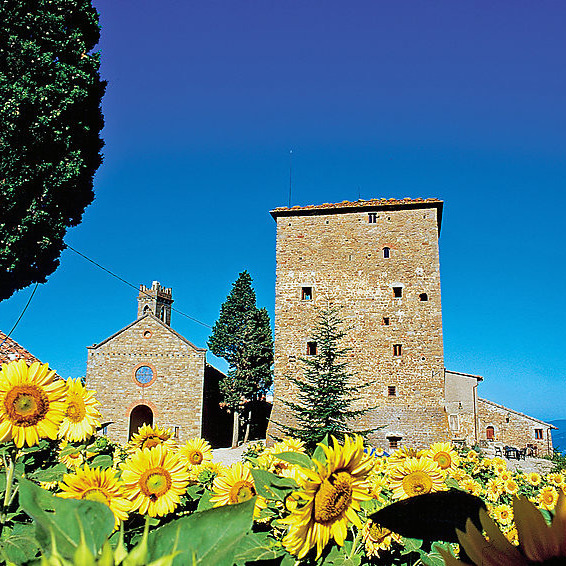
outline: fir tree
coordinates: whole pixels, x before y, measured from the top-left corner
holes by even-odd
[[[341,342],[348,332],[343,326],[338,307],[331,306],[321,310],[311,337],[316,344],[316,353],[299,359],[303,365],[303,379],[289,376],[289,380],[297,386],[297,402],[282,401],[293,411],[296,426],[277,425],[287,433],[304,441],[308,450],[312,450],[329,434],[342,441],[345,434],[356,432],[365,436],[372,430],[356,431],[351,429],[350,423],[353,419],[367,413],[369,409],[352,409],[354,402],[360,398],[356,394],[366,386],[352,385],[352,375],[348,370],[348,363],[346,356],[350,349],[341,346]]]
[[[0,5],[0,300],[11,296],[13,292],[35,282],[42,282],[57,268],[67,228],[79,224],[85,207],[93,201],[93,177],[102,160],[100,152],[103,144],[99,134],[104,124],[100,104],[106,86],[99,76],[100,57],[92,51],[99,39],[100,31],[97,12],[90,0],[1,0]]]
[[[225,379],[221,380],[220,387],[224,401],[234,414],[234,422],[232,446],[237,446],[239,429],[239,416],[242,405],[245,401],[255,400],[267,392],[272,382],[273,344],[269,316],[265,308],[258,309],[256,305],[256,297],[251,284],[252,279],[248,272],[244,271],[239,276],[226,300],[221,307],[220,315],[213,328],[208,344],[211,351],[217,356],[224,358],[230,366]]]

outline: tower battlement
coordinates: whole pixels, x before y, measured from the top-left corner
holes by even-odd
[[[172,295],[172,288],[163,287],[158,281],[153,281],[151,288],[141,284],[138,297],[138,310],[137,317],[139,318],[150,313],[159,318],[168,325],[170,325],[171,317],[171,306],[173,302]]]

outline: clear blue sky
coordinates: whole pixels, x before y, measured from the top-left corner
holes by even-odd
[[[479,395],[543,419],[566,418],[564,323],[566,304],[564,226],[566,151],[566,6],[563,1],[427,2],[284,0],[204,1],[95,0],[102,22],[102,74],[109,83],[103,106],[105,117],[105,160],[95,179],[96,200],[85,213],[82,225],[68,232],[68,243],[136,285],[157,280],[174,289],[175,307],[212,326],[237,274],[246,268],[253,276],[259,304],[273,313],[275,273],[275,224],[267,212],[288,202],[289,150],[293,149],[293,205],[379,197],[437,197],[446,201],[440,242],[445,356],[448,369],[484,375]],[[137,293],[67,250],[57,271],[40,287],[13,337],[65,377],[85,375],[86,346],[102,340],[135,319]],[[9,330],[30,295],[30,287],[0,304],[0,328]],[[172,326],[198,346],[205,346],[209,330],[174,313]]]

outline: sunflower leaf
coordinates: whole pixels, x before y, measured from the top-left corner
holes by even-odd
[[[155,560],[173,553],[178,552],[172,562],[173,566],[180,566],[190,564],[194,566],[233,566],[234,558],[243,537],[250,531],[253,521],[253,513],[256,497],[243,503],[224,506],[193,514],[176,520],[151,532],[148,539],[149,555],[150,560]]]
[[[57,497],[26,479],[18,478],[20,492],[19,499],[22,508],[36,523],[36,538],[44,552],[50,550],[53,539],[56,544],[58,552],[65,558],[71,559],[79,545],[83,535],[86,544],[92,554],[96,555],[114,528],[114,515],[105,504],[94,501],[67,499]]]
[[[428,553],[421,552],[420,560],[427,566],[444,566],[445,564],[444,559],[439,551],[441,549],[451,554],[450,544],[446,543],[444,544],[434,543],[431,548],[431,552],[427,554]]]
[[[271,537],[269,533],[252,533],[244,537],[239,545],[235,559],[237,563],[242,563],[264,560],[273,560],[287,553],[280,542]]]
[[[295,465],[305,468],[310,469],[314,469],[314,464],[310,458],[305,454],[300,453],[296,452],[284,452],[273,455],[277,458]]]
[[[63,477],[64,474],[68,472],[67,468],[64,464],[60,463],[46,469],[40,469],[36,470],[28,475],[27,477],[36,481],[41,482],[49,482],[60,481]]]
[[[1,553],[6,559],[15,564],[20,564],[25,563],[34,558],[40,546],[34,536],[34,524],[15,524],[12,532],[0,543]]]
[[[99,468],[106,469],[111,467],[113,463],[112,457],[108,455],[97,455],[89,464],[90,468]]]
[[[273,500],[284,501],[285,497],[290,494],[293,490],[297,489],[297,485],[295,481],[290,478],[282,478],[270,472],[259,469],[251,469],[251,471],[254,481],[255,488],[258,494],[269,500]]]

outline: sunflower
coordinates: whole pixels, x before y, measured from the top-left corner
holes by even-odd
[[[101,415],[96,407],[100,404],[94,397],[94,391],[88,390],[83,386],[79,378],[75,379],[69,378],[66,383],[67,385],[67,405],[65,415],[59,429],[59,438],[65,438],[72,442],[82,442],[95,433],[97,428],[100,424]]]
[[[540,490],[537,498],[537,502],[539,507],[550,511],[554,509],[558,500],[558,492],[553,486],[547,486]]]
[[[536,472],[532,472],[525,474],[525,480],[531,485],[536,487],[536,486],[540,485],[541,481],[541,475]]]
[[[23,359],[3,365],[0,371],[0,442],[12,439],[19,449],[25,445],[32,446],[38,443],[40,438],[56,439],[59,426],[65,414],[67,388],[64,380],[54,379],[55,372],[49,369],[48,365],[34,362],[29,368]]]
[[[255,496],[256,492],[252,475],[249,468],[238,462],[225,471],[225,473],[215,478],[213,486],[214,495],[210,498],[215,507],[243,502],[248,500]]]
[[[473,450],[469,450],[466,455],[466,459],[471,462],[477,462],[478,460],[478,453],[472,449]]]
[[[58,457],[57,455],[59,461],[66,465],[67,468],[72,469],[76,469],[84,463],[84,457],[80,450],[68,445],[68,441],[64,440],[59,444]]]
[[[127,445],[127,449],[129,453],[132,453],[139,449],[152,448],[158,445],[164,444],[168,448],[175,448],[176,444],[172,436],[170,429],[165,430],[161,430],[156,426],[154,426],[143,424],[133,436]]]
[[[274,453],[287,452],[294,452],[305,453],[306,448],[304,443],[302,440],[286,437],[280,442],[274,445]]]
[[[211,445],[206,440],[199,438],[194,438],[187,441],[185,445],[178,450],[178,454],[181,461],[190,469],[194,466],[197,466],[206,461],[212,461],[213,457]]]
[[[485,489],[487,497],[490,501],[495,502],[499,500],[500,496],[503,492],[503,486],[501,482],[496,478],[492,478],[488,480],[488,483]]]
[[[362,535],[367,555],[371,557],[379,557],[379,551],[388,551],[394,542],[399,544],[401,541],[401,537],[388,529],[377,524],[370,520],[368,520],[364,525],[362,529]]]
[[[427,457],[423,456],[419,458],[409,458],[389,471],[390,479],[390,487],[393,491],[392,495],[394,499],[404,499],[408,497],[439,491],[445,489],[444,478],[444,473],[436,462]]]
[[[424,455],[425,452],[423,450],[419,450],[406,446],[404,446],[394,452],[388,459],[388,463],[390,467],[396,466],[401,463],[408,458],[418,458]]]
[[[505,525],[510,525],[513,519],[513,511],[510,505],[502,504],[495,507],[492,512],[494,517],[500,524]]]
[[[464,478],[461,483],[461,487],[473,495],[478,496],[480,495],[482,488],[481,484],[480,484],[471,478]]]
[[[126,495],[132,502],[132,510],[138,510],[142,514],[147,514],[152,517],[165,515],[173,511],[180,500],[180,496],[184,494],[188,483],[187,470],[177,455],[169,451],[162,443],[152,448],[144,448],[133,453],[121,466]]]
[[[116,471],[112,469],[90,468],[86,463],[83,469],[79,468],[72,474],[65,474],[59,486],[62,491],[56,495],[60,497],[84,500],[91,500],[101,502],[107,505],[114,514],[116,529],[121,521],[126,520],[132,503],[125,497],[122,484],[116,476]]]
[[[426,455],[436,462],[442,470],[455,470],[459,464],[459,457],[457,453],[448,442],[431,444],[429,451]]]
[[[301,489],[293,493],[298,503],[289,516],[279,522],[289,525],[289,529],[282,542],[289,552],[302,559],[316,543],[318,559],[331,537],[342,547],[347,533],[347,527],[350,522],[361,528],[361,522],[357,513],[360,509],[359,501],[370,500],[368,476],[373,465],[373,458],[365,455],[361,436],[350,437],[346,435],[343,447],[332,437],[333,447],[328,447],[319,443],[326,456],[325,465],[315,459],[316,470],[306,469],[302,470],[307,479],[299,482]]]
[[[503,487],[504,491],[508,494],[513,495],[517,494],[519,487],[517,482],[512,478],[510,478],[503,482]]]
[[[480,519],[488,539],[484,537],[468,519],[465,534],[457,530],[460,543],[471,560],[470,564],[485,566],[527,566],[536,564],[540,566],[564,564],[566,557],[566,498],[562,493],[558,500],[556,512],[549,527],[541,513],[523,496],[514,499],[513,508],[519,544],[518,548],[512,545],[482,509],[480,513]],[[443,556],[446,566],[463,566],[468,564],[456,559],[441,547],[439,551]],[[513,540],[517,537],[512,527],[506,535]]]
[[[513,475],[511,471],[504,469],[502,472],[498,473],[498,478],[501,482],[505,482],[511,479],[512,479]]]
[[[562,473],[558,472],[554,472],[547,475],[547,481],[558,487],[562,487],[564,483],[564,477]]]

